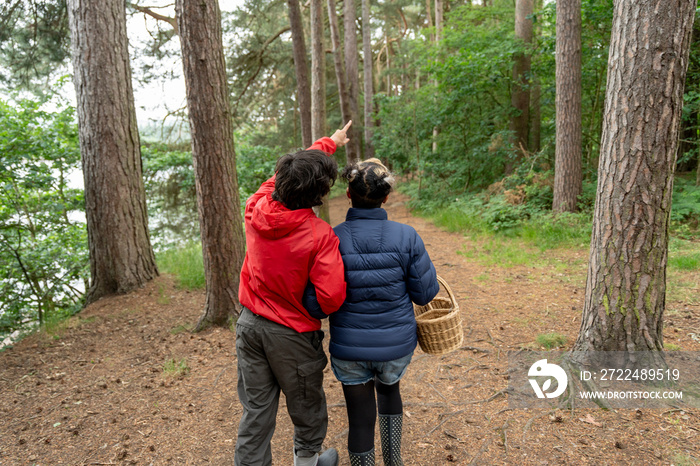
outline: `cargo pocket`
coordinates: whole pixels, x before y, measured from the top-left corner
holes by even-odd
[[[321,359],[318,359],[301,363],[297,367],[298,380],[300,393],[305,400],[310,398],[314,399],[322,396],[323,371],[329,361],[324,353]]]

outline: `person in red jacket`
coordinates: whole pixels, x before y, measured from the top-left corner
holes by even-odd
[[[328,223],[316,217],[311,207],[320,205],[337,177],[337,163],[330,155],[349,141],[346,133],[352,122],[346,126],[329,137],[320,138],[309,149],[285,155],[278,160],[274,176],[262,184],[258,191],[247,200],[245,208],[245,229],[247,250],[240,277],[239,300],[243,308],[236,326],[236,348],[238,364],[238,396],[243,407],[235,453],[235,465],[266,466],[272,463],[270,442],[274,432],[280,392],[285,394],[288,412],[295,427],[294,442],[294,466],[337,465],[339,456],[333,448],[319,455],[327,428],[327,412],[323,381],[323,371],[328,361],[322,346],[323,334],[320,319],[339,309],[346,296],[343,262],[338,249],[339,240]],[[315,286],[319,307],[310,314],[301,303],[308,282]]]

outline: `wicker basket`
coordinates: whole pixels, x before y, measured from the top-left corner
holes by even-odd
[[[413,305],[417,323],[418,342],[424,352],[435,355],[442,355],[460,348],[464,337],[458,303],[450,287],[445,280],[438,276],[438,281],[446,290],[449,298],[437,297],[425,306]]]

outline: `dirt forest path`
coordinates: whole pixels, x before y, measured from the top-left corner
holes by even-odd
[[[234,334],[227,329],[211,329],[195,335],[188,331],[203,307],[204,293],[178,290],[170,277],[163,276],[132,294],[100,300],[51,333],[31,336],[0,355],[0,465],[106,465],[111,464],[176,465],[231,465],[241,410],[236,393],[236,364]],[[394,193],[386,207],[390,219],[413,225],[425,242],[436,268],[452,287],[460,304],[465,331],[464,348],[444,356],[430,356],[417,349],[402,386],[405,411],[403,442],[404,461],[408,465],[490,464],[537,465],[566,464],[693,464],[700,456],[700,412],[693,410],[619,411],[585,410],[554,412],[510,409],[505,391],[508,383],[507,351],[532,348],[537,335],[558,331],[572,342],[578,332],[585,284],[586,252],[552,252],[548,265],[503,267],[472,260],[468,251],[483,247],[457,234],[445,232],[426,220],[409,214],[405,197]],[[329,428],[325,446],[339,449],[342,465],[349,465],[346,450],[347,423],[341,388],[328,367],[324,381],[329,405]],[[668,315],[665,338],[687,350],[700,349],[686,334],[700,327],[700,307],[682,303],[668,303],[677,311]],[[273,465],[292,465],[292,428],[282,399],[273,441]],[[331,200],[332,222],[341,222],[348,206],[345,197]],[[187,368],[182,375],[171,375],[163,369],[167,360]],[[380,442],[376,438],[377,460],[381,465]]]

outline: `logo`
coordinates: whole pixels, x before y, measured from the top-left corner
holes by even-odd
[[[568,380],[566,373],[559,365],[547,363],[545,358],[534,363],[530,368],[528,372],[528,377],[549,377],[543,384],[541,389],[537,379],[530,378],[529,381],[538,398],[554,398],[563,394],[567,386]],[[546,392],[552,386],[552,378],[556,379],[557,385],[556,390],[550,393]]]

